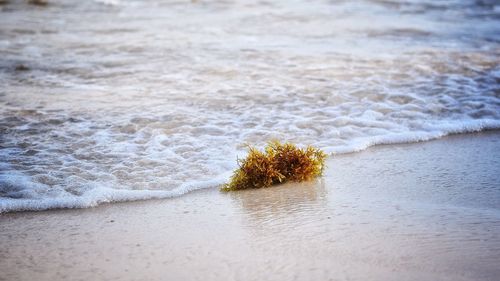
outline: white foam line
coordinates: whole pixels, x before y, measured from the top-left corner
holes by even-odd
[[[71,195],[67,195],[63,197],[36,199],[24,199],[2,198],[0,201],[0,213],[18,211],[36,211],[52,209],[69,208],[85,208],[98,206],[103,203],[133,201],[153,199],[163,199],[177,197],[195,190],[217,187],[226,182],[230,175],[230,171],[218,176],[211,180],[187,182],[173,190],[133,190],[115,189],[107,187],[97,187],[85,192],[82,196]],[[393,133],[385,135],[354,139],[351,144],[346,146],[325,148],[326,153],[337,154],[351,153],[361,151],[375,145],[419,142],[437,139],[452,134],[476,132],[487,130],[500,129],[500,120],[486,119],[488,120],[455,121],[453,122],[441,122],[438,124],[430,124],[425,127],[428,131],[397,133]]]
[[[413,143],[433,140],[441,138],[448,135],[466,133],[478,132],[486,130],[496,130],[500,129],[500,120],[486,119],[484,120],[461,121],[449,122],[445,122],[435,125],[428,125],[424,127],[429,131],[424,131],[397,133],[393,133],[377,136],[358,138],[352,141],[352,144],[339,147],[329,147],[324,149],[329,155],[352,153],[362,151],[370,147],[378,145]]]
[[[211,180],[204,181],[188,182],[173,190],[132,190],[116,189],[105,187],[101,187],[90,190],[81,196],[69,195],[63,197],[38,199],[21,199],[3,198],[0,202],[0,213],[18,211],[38,211],[51,209],[74,208],[85,208],[94,207],[104,203],[133,201],[155,199],[162,199],[178,197],[192,191],[219,186],[227,180],[227,173]]]

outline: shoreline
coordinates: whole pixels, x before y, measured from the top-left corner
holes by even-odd
[[[93,208],[0,213],[0,280],[106,279],[129,280],[265,280],[494,280],[500,273],[500,196],[498,170],[500,166],[500,131],[490,131],[470,134],[454,135],[426,142],[375,146],[361,152],[338,155],[328,159],[324,178],[314,182],[284,185],[270,188],[223,193],[214,188],[197,190],[176,198],[106,204]]]
[[[75,209],[94,208],[102,205],[140,201],[161,200],[169,199],[185,195],[199,190],[217,188],[229,180],[229,176],[233,171],[228,171],[208,180],[186,182],[176,188],[169,190],[156,190],[140,189],[136,190],[124,189],[116,189],[104,187],[94,189],[83,195],[71,197],[55,198],[46,198],[45,200],[31,199],[4,199],[4,202],[0,202],[0,214],[15,212],[23,212],[68,209]],[[500,133],[500,130],[494,126],[486,127],[482,129],[477,129],[475,125],[463,132],[462,131],[447,133],[440,132],[435,136],[430,136],[426,135],[409,142],[394,139],[394,143],[383,139],[393,137],[387,136],[368,140],[366,143],[361,142],[356,145],[366,146],[360,149],[349,150],[348,152],[338,152],[334,153],[328,152],[327,162],[332,160],[332,158],[346,155],[350,155],[363,152],[380,146],[409,145],[435,141],[456,136],[495,133]],[[23,181],[23,176],[16,180]]]

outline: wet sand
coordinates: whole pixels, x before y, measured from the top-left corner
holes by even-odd
[[[338,156],[329,160],[324,179],[304,184],[289,184],[273,188],[221,194],[217,189],[198,191],[178,198],[106,205],[90,209],[11,213],[0,215],[0,280],[497,280],[500,275],[500,132],[488,132],[448,137],[431,142],[403,145],[378,146],[363,152]]]

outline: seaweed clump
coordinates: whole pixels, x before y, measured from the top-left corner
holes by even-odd
[[[268,143],[263,152],[253,147],[249,146],[249,151],[247,157],[242,160],[238,160],[239,167],[232,176],[229,183],[223,185],[221,191],[230,191],[251,188],[257,188],[268,187],[273,185],[290,181],[298,182],[310,180],[323,174],[324,162],[326,158],[326,154],[319,149],[309,146],[303,149],[299,148],[293,144],[289,143],[281,143],[277,141],[273,141]]]
[[[48,1],[46,0],[29,0],[28,3],[32,5],[41,6],[46,6],[48,5]]]

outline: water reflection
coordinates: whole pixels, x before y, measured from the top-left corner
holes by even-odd
[[[229,195],[243,216],[243,223],[250,232],[261,239],[265,237],[273,238],[280,234],[286,233],[293,236],[293,229],[299,226],[316,223],[328,216],[326,206],[328,193],[323,178],[319,180],[301,183],[290,183],[270,188],[254,189],[228,193]],[[299,235],[308,235],[303,232]]]

